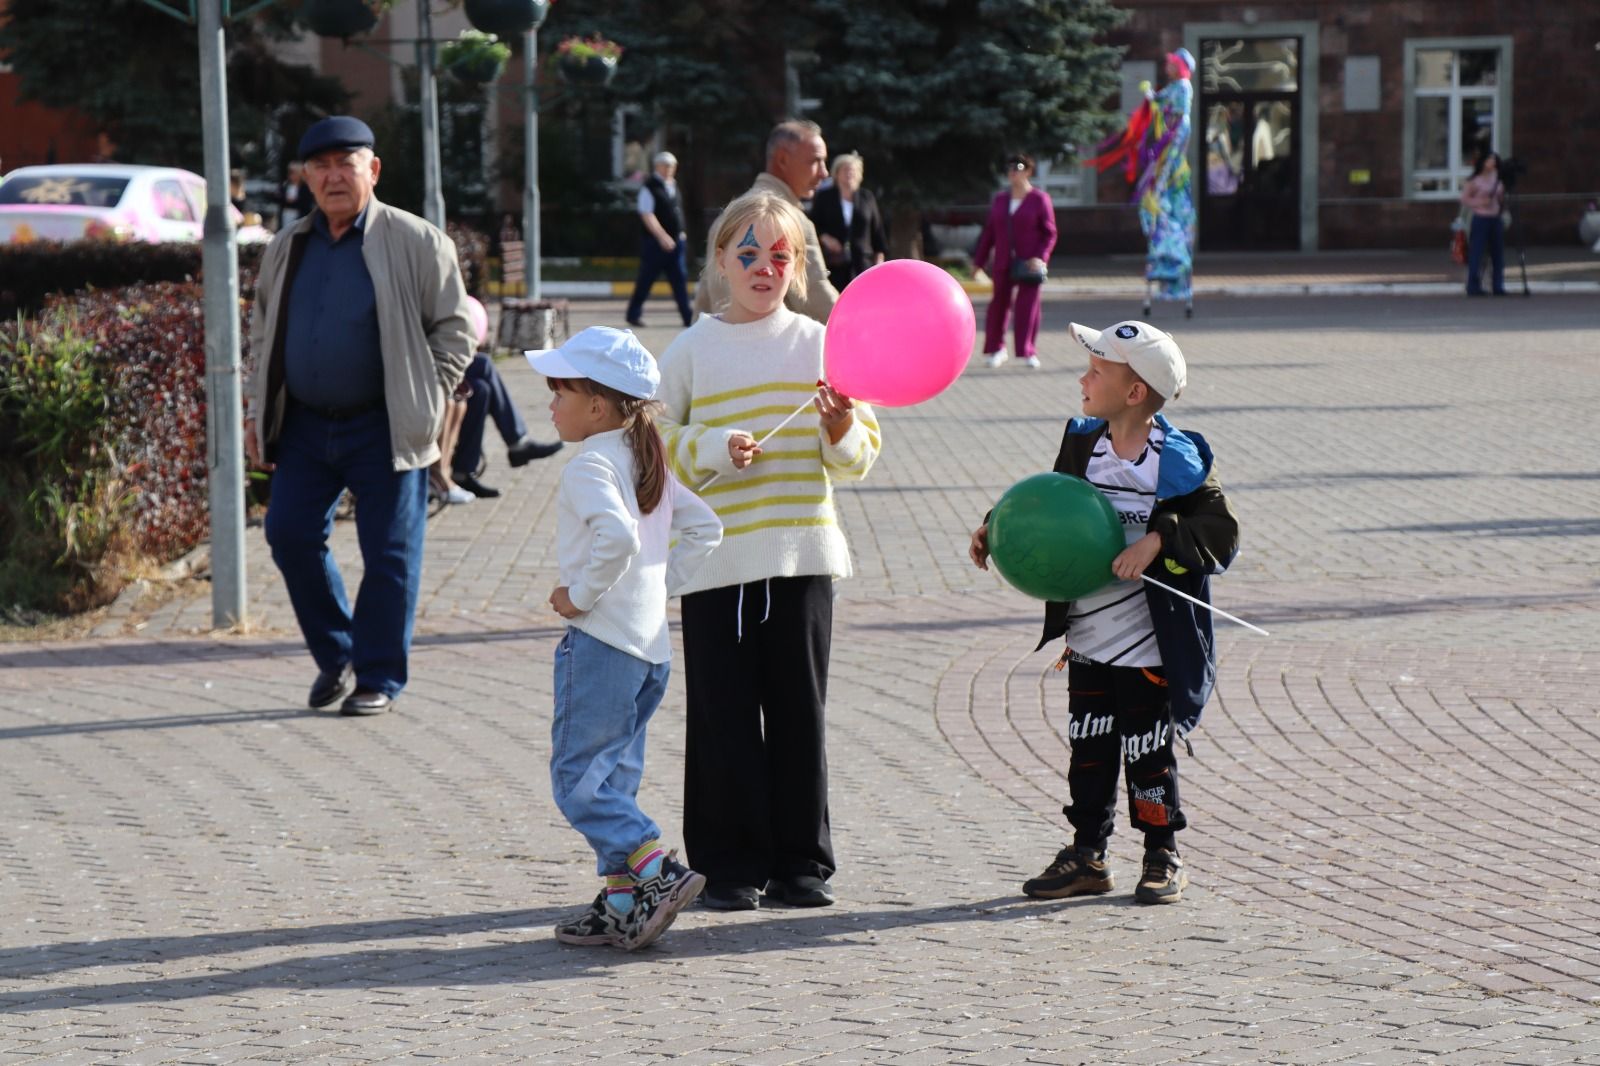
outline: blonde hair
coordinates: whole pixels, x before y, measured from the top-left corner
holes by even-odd
[[[743,230],[757,221],[768,221],[778,228],[783,237],[787,239],[793,254],[789,283],[797,299],[804,300],[806,293],[806,259],[805,220],[799,209],[787,200],[772,192],[756,191],[737,198],[724,211],[713,241],[713,255],[719,259],[728,246],[742,237]]]
[[[851,167],[855,169],[859,179],[864,179],[864,160],[862,156],[854,152],[847,152],[835,157],[832,163],[830,171],[836,179],[841,167]]]

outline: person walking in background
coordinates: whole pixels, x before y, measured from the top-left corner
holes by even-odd
[[[1483,252],[1486,245],[1490,253],[1492,266],[1492,290],[1495,295],[1505,295],[1504,276],[1504,238],[1502,214],[1505,200],[1505,188],[1499,174],[1499,155],[1486,150],[1477,157],[1471,177],[1464,183],[1460,196],[1461,203],[1471,212],[1466,283],[1466,293],[1470,296],[1484,296],[1481,274]]]
[[[310,191],[305,183],[303,165],[300,160],[293,160],[288,165],[286,178],[280,187],[278,201],[279,211],[278,230],[282,231],[292,226],[310,210],[312,199]]]
[[[1038,369],[1037,336],[1041,318],[1042,282],[1058,236],[1053,207],[1048,195],[1030,184],[1036,167],[1031,156],[1019,152],[1006,161],[1007,188],[994,197],[973,258],[974,270],[987,270],[991,277],[994,291],[986,314],[984,352],[987,367],[1000,367],[1009,357],[1004,344],[1007,315],[1012,314],[1016,356],[1027,366]]]
[[[263,255],[251,323],[252,364],[245,378],[244,443],[251,466],[276,470],[263,530],[319,674],[307,698],[313,710],[341,704],[345,716],[386,712],[407,681],[408,657],[421,574],[428,498],[427,467],[440,457],[438,438],[448,398],[461,380],[474,348],[469,303],[452,240],[423,219],[380,202],[374,195],[381,169],[370,127],[351,116],[333,116],[311,125],[298,145],[317,210],[276,235]],[[365,569],[353,611],[328,544],[339,499],[348,489],[357,499],[355,523]]]
[[[766,146],[766,166],[745,195],[763,191],[779,196],[800,210],[803,201],[810,199],[828,173],[827,154],[820,127],[808,120],[792,119],[779,123],[770,131]],[[806,284],[788,287],[788,308],[824,324],[840,294],[828,279],[828,270],[814,224],[801,213],[805,249],[792,251],[797,269],[803,269]],[[726,208],[712,225],[708,235],[706,260],[696,289],[694,307],[701,311],[719,313],[727,311],[733,298],[730,283],[717,268],[715,242],[727,212]]]
[[[832,284],[841,291],[860,272],[885,260],[888,249],[886,233],[882,215],[872,193],[863,187],[864,161],[857,153],[846,153],[835,158],[831,170],[833,177],[832,183],[816,191],[809,214],[816,228]]]
[[[664,272],[670,285],[684,326],[688,326],[693,319],[687,288],[686,267],[686,235],[683,210],[675,175],[678,160],[672,153],[663,151],[654,157],[652,174],[643,182],[637,197],[637,209],[644,231],[641,238],[640,268],[625,317],[628,324],[637,328],[643,328],[642,313],[643,306],[657,277]]]

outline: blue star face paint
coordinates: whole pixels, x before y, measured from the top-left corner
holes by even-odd
[[[757,257],[756,252],[761,247],[754,234],[753,223],[747,227],[747,232],[735,248],[740,249],[752,249],[752,251],[741,251],[737,253],[737,257],[742,266],[748,271],[753,266]]]

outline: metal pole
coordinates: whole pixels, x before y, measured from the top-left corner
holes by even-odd
[[[207,204],[203,232],[204,305],[206,362],[208,477],[211,536],[213,628],[226,628],[245,622],[244,507],[244,459],[242,446],[238,272],[234,223],[229,208],[229,144],[225,56],[220,0],[200,0],[198,14],[204,166]]]
[[[422,124],[424,182],[423,214],[426,220],[441,229],[445,227],[445,212],[442,189],[439,134],[439,116],[435,70],[435,55],[431,29],[430,0],[418,0],[418,25],[417,60],[420,73],[420,105]]]
[[[524,258],[525,296],[530,299],[542,299],[540,255],[540,196],[538,184],[538,103],[536,92],[537,62],[537,25],[526,32],[524,46],[525,131]]]

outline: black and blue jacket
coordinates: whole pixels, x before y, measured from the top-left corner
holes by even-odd
[[[1238,522],[1215,474],[1211,449],[1200,434],[1180,431],[1158,412],[1154,420],[1166,436],[1160,459],[1156,500],[1146,530],[1162,535],[1162,549],[1145,574],[1209,604],[1209,577],[1224,572],[1238,551]],[[1173,724],[1180,737],[1196,726],[1214,685],[1216,662],[1212,613],[1146,582],[1145,590],[1169,692]],[[1105,435],[1106,423],[1103,419],[1077,417],[1068,422],[1053,470],[1083,479],[1096,443]],[[1067,633],[1070,603],[1049,602],[1046,608],[1044,630],[1038,648]]]

